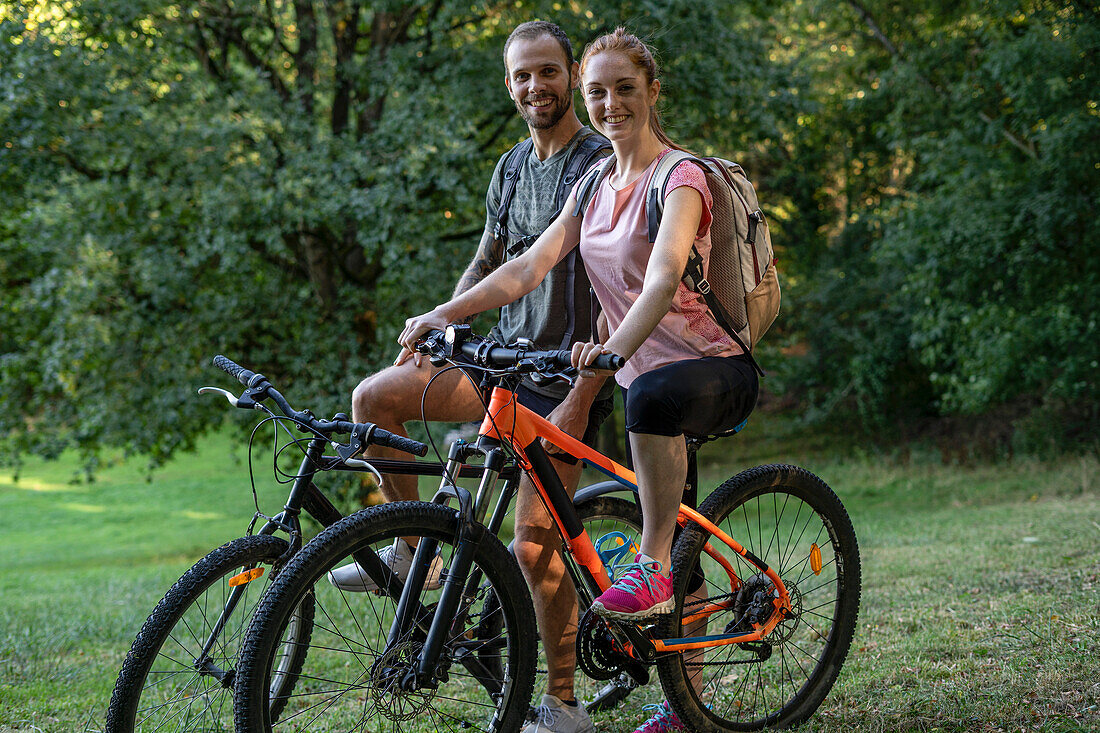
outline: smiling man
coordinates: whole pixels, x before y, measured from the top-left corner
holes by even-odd
[[[502,265],[526,251],[557,216],[576,180],[596,161],[611,152],[609,142],[579,122],[572,93],[579,83],[579,70],[568,36],[552,22],[534,21],[517,26],[504,45],[505,86],[531,135],[499,158],[486,194],[487,219],[476,255],[457,284],[455,296],[464,293]],[[585,710],[574,700],[575,641],[577,626],[577,596],[559,553],[560,539],[533,488],[525,481],[518,494],[516,512],[516,555],[531,587],[541,637],[548,660],[547,695],[543,696],[536,720],[523,730],[539,733],[588,733],[595,730]],[[565,349],[591,338],[594,305],[584,265],[575,252],[562,260],[530,294],[502,308],[493,337],[508,344],[525,337],[541,349]],[[421,396],[429,379],[439,371],[418,355],[403,350],[393,366],[360,382],[353,395],[353,420],[370,422],[403,435],[405,422],[420,419]],[[566,431],[592,445],[598,426],[612,411],[610,380],[583,378],[572,391],[568,384],[523,382],[517,393],[520,402]],[[440,374],[424,398],[426,420],[460,422],[480,419],[485,410],[475,389],[455,370]],[[331,572],[329,582],[347,591],[372,591],[375,586],[354,563]],[[379,554],[400,576],[407,576],[416,538],[407,538]],[[382,486],[386,501],[417,500],[416,477],[392,475]],[[575,492],[581,466],[553,461],[565,488]],[[438,586],[441,569],[438,557],[427,582]],[[369,455],[399,457],[395,451],[371,447]]]

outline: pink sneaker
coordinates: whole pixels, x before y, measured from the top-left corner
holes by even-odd
[[[661,573],[661,564],[639,553],[635,558],[635,562],[629,565],[628,570],[594,601],[592,607],[596,614],[606,617],[625,620],[634,620],[662,614],[670,613],[674,607],[671,577]]]
[[[671,731],[687,730],[676,714],[671,710],[667,701],[660,704],[643,706],[643,711],[655,711],[654,715],[637,728],[633,733],[665,733]]]

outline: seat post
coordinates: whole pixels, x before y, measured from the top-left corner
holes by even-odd
[[[698,449],[702,443],[696,438],[686,438],[687,444],[687,472],[684,493],[681,503],[693,509],[698,509],[698,476],[697,453]]]

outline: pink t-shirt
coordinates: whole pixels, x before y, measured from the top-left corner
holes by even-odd
[[[604,311],[612,334],[618,328],[630,307],[640,296],[652,247],[649,241],[644,199],[661,153],[637,180],[622,190],[616,192],[605,177],[584,213],[581,226],[580,251],[594,290]],[[712,319],[701,295],[690,290],[681,281],[667,313],[639,349],[616,375],[616,382],[627,388],[637,376],[670,363],[709,356],[733,356],[743,352]],[[698,190],[705,204],[694,246],[704,259],[704,273],[709,269],[711,207],[712,201],[703,173],[693,162],[685,161],[672,172],[666,194],[683,185]]]

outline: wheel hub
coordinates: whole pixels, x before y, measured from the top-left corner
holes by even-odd
[[[726,633],[750,633],[755,626],[764,626],[776,608],[774,603],[779,597],[778,591],[770,579],[764,574],[757,574],[746,581],[738,592],[734,605],[734,619],[726,628]],[[802,610],[802,595],[797,585],[791,581],[784,582],[790,601],[790,609],[785,612],[784,617],[767,637],[767,641],[772,644],[779,644],[788,641],[800,625]]]
[[[424,688],[407,689],[406,680],[414,678],[419,655],[422,645],[418,642],[411,640],[394,645],[385,651],[374,666],[370,674],[370,684],[368,702],[378,713],[394,722],[406,721],[417,717],[428,707],[435,695],[435,690]]]

